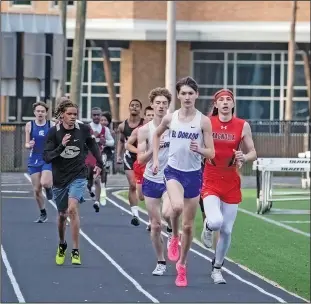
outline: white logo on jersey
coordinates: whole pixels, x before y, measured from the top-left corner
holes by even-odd
[[[65,150],[60,154],[60,156],[67,159],[71,159],[74,158],[80,154],[80,148],[75,146],[66,146]]]
[[[40,130],[38,134],[40,136],[45,136],[45,134],[44,130]]]
[[[221,129],[227,129],[227,126],[221,126]]]

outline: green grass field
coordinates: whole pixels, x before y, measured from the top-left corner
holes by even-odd
[[[232,260],[245,266],[270,280],[274,281],[284,288],[301,296],[308,300],[310,299],[310,238],[296,233],[241,212],[239,212],[236,220],[232,237],[232,241],[228,256]],[[240,208],[256,213],[256,190],[246,189],[243,192],[243,201]],[[289,202],[275,202],[272,208],[283,209],[289,209],[310,210],[310,201]],[[268,217],[276,221],[310,221],[310,214],[296,215],[266,214],[262,216]],[[202,217],[200,209],[198,207],[195,223],[196,237],[199,241],[202,229]],[[310,223],[283,223],[305,232],[310,232]],[[125,191],[120,194],[127,199],[127,192]],[[139,206],[145,210],[145,206],[142,201]]]

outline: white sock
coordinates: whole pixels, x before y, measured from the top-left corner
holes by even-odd
[[[138,210],[138,206],[132,206],[131,209],[133,217],[134,216],[139,217]]]
[[[105,183],[101,183],[100,185],[102,189],[105,188]]]

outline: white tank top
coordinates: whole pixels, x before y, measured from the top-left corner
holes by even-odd
[[[161,142],[158,155],[159,165],[159,169],[157,174],[153,176],[152,169],[153,163],[153,159],[150,160],[146,165],[146,167],[144,173],[144,177],[149,180],[156,183],[164,183],[164,169],[166,168],[168,159],[170,142],[169,130],[166,130],[162,136],[161,137],[160,142]],[[148,144],[149,149],[152,149],[153,136],[156,129],[156,127],[153,122],[154,121],[150,121],[147,125],[149,127],[149,131]]]
[[[190,150],[190,146],[191,140],[198,142],[199,146],[203,147],[203,135],[202,131],[201,124],[202,113],[197,110],[195,115],[192,121],[188,122],[181,122],[178,117],[179,113],[179,110],[177,110],[173,113],[170,128],[170,143],[168,165],[176,170],[188,172],[192,171],[201,170],[201,162],[202,158],[200,154]]]

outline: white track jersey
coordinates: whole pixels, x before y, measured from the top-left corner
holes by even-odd
[[[168,159],[170,142],[169,130],[166,130],[163,135],[162,135],[160,140],[161,142],[158,155],[159,165],[159,169],[157,174],[153,176],[152,169],[153,163],[153,159],[150,160],[146,165],[145,171],[144,173],[144,177],[149,180],[156,183],[164,183],[164,169],[166,168]],[[147,125],[149,129],[148,146],[148,147],[152,149],[153,136],[156,129],[156,127],[153,122],[154,121],[150,121]]]
[[[200,154],[190,150],[190,144],[192,140],[198,142],[199,146],[203,146],[203,135],[202,131],[201,124],[202,113],[197,110],[195,116],[191,122],[181,122],[179,119],[179,109],[173,113],[171,122],[170,127],[170,143],[168,165],[176,170],[188,172],[192,171],[201,170],[201,162],[202,158]]]

